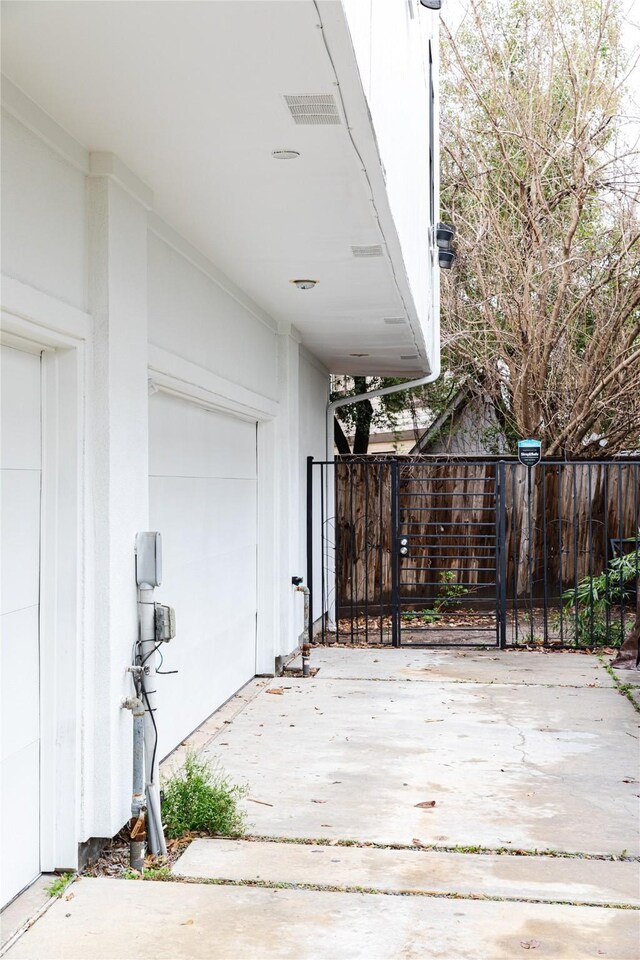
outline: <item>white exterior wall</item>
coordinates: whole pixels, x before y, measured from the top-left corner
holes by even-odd
[[[306,533],[305,524],[307,485],[307,457],[312,456],[315,460],[324,461],[326,456],[326,406],[329,400],[329,373],[303,348],[300,357],[299,409],[300,471],[299,483],[301,494],[301,503],[299,539],[300,573],[306,577]],[[320,469],[313,467],[313,500],[314,532],[313,581],[313,606],[312,617],[314,622],[323,615],[321,588],[322,575],[321,570],[322,561],[321,546],[317,535],[321,513]]]
[[[438,158],[438,89],[438,13],[413,5],[413,17],[408,2],[342,0],[363,85],[375,129],[378,148],[384,171],[389,202],[402,250],[402,254],[418,314],[425,326],[431,320],[431,339],[440,333],[433,326],[435,315],[433,300],[439,285],[438,266],[430,254],[429,149],[429,120],[430,102],[427,61],[428,44],[431,39],[435,93],[435,132],[434,157]],[[436,211],[438,207],[438,171],[434,170]]]
[[[255,498],[256,673],[272,673],[276,657],[294,650],[302,629],[303,598],[291,586],[292,575],[306,576],[306,457],[324,458],[328,373],[303,348],[291,318],[277,323],[156,214],[151,190],[110,153],[91,154],[9,83],[2,89],[7,108],[2,137],[3,342],[42,351],[42,513],[40,619],[42,750],[41,869],[69,868],[77,865],[78,843],[115,834],[129,817],[131,778],[131,718],[120,703],[132,691],[128,668],[137,634],[134,534],[149,527],[149,388],[215,413],[255,427],[257,472]],[[386,174],[388,197],[418,315],[425,322],[436,315],[428,294],[428,179],[418,158],[425,155],[428,108],[421,52],[425,28],[437,21],[411,20],[406,2],[343,0]],[[198,715],[183,705],[184,693],[170,700],[171,676],[163,679],[158,718],[170,710],[162,752],[219,706],[219,699],[232,693],[234,680],[198,700]],[[338,58],[347,50],[348,77],[358,77],[341,19],[326,17]],[[373,193],[385,192],[366,111],[355,111],[356,123],[367,124],[363,144],[372,150]],[[208,452],[207,479],[233,480],[229,472],[215,477],[215,456],[226,457],[222,448]],[[320,556],[314,560],[314,619],[320,617]],[[178,657],[186,666],[199,652],[185,640]],[[162,450],[162,416],[155,425]],[[174,601],[167,589],[159,599]],[[179,632],[182,611],[176,600]]]
[[[277,346],[276,325],[257,312],[253,313],[216,281],[213,266],[205,263],[199,268],[154,231],[149,232],[149,339],[151,343],[272,400],[278,400],[277,371]]]
[[[86,183],[84,173],[70,165],[24,125],[2,110],[2,270],[4,274],[31,285],[82,310],[87,308],[88,284],[88,232]]]
[[[3,338],[22,337],[45,346],[48,374],[44,413],[48,438],[58,455],[44,458],[44,488],[50,483],[52,508],[46,501],[44,525],[53,531],[44,544],[43,619],[52,610],[57,623],[42,634],[43,661],[49,681],[43,691],[43,869],[75,867],[79,842],[115,834],[129,817],[131,777],[131,717],[119,704],[132,690],[127,668],[137,633],[134,543],[136,531],[149,528],[148,381],[192,401],[257,423],[258,501],[258,609],[256,671],[273,672],[275,657],[295,649],[302,626],[302,597],[292,591],[291,576],[304,571],[304,456],[323,454],[326,377],[303,360],[303,386],[300,382],[299,339],[293,329],[284,332],[198,253],[153,215],[151,192],[111,155],[90,155],[58,129],[54,138],[36,133],[40,119],[50,134],[51,122],[32,107],[27,126],[14,116],[7,117],[3,133]],[[173,714],[169,725],[178,735],[194,718]],[[196,723],[220,706],[213,694]],[[180,713],[180,697],[169,708]],[[163,752],[176,745],[164,740]],[[163,695],[173,678],[165,677]]]

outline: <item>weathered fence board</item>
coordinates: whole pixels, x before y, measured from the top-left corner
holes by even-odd
[[[487,478],[496,478],[497,461],[441,460],[340,458],[335,464],[336,568],[336,589],[338,616],[348,616],[378,605],[382,616],[391,602],[393,553],[391,507],[391,464],[398,463],[403,520],[416,532],[412,578],[420,595],[437,597],[441,588],[440,575],[457,563],[442,559],[464,539],[468,546],[466,580],[472,582],[479,600],[487,592],[483,559],[495,551],[495,529],[470,525],[470,517],[480,525],[487,508],[496,505],[487,494]],[[640,462],[636,460],[592,462],[547,462],[533,470],[530,512],[527,491],[527,468],[511,460],[506,463],[505,522],[506,596],[511,602],[527,594],[559,602],[562,592],[586,576],[603,573],[617,543],[638,535]],[[427,510],[422,498],[405,496],[426,491],[434,495]],[[425,463],[430,468],[425,479]]]

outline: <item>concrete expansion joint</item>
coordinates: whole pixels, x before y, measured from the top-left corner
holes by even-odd
[[[569,906],[590,907],[609,909],[640,911],[640,906],[615,902],[599,903],[577,900],[562,900],[547,898],[537,898],[466,892],[410,889],[398,890],[356,885],[340,885],[316,883],[260,880],[252,878],[246,879],[208,878],[170,875],[147,878],[152,882],[167,882],[187,884],[302,891],[328,893],[338,893],[398,897],[419,897],[431,899],[462,900]]]
[[[423,678],[419,677],[390,677],[328,676],[322,677],[320,672],[312,679],[318,681],[324,681],[328,683],[343,682],[374,683],[436,683],[443,686],[448,685],[466,685],[484,687],[493,686],[497,687],[561,689],[593,689],[597,690],[612,689],[608,686],[593,685],[591,682],[575,683],[557,682],[559,683],[497,680],[482,680],[459,678],[454,679],[432,675]],[[284,679],[289,679],[285,673]]]
[[[263,842],[267,843],[325,847],[352,847],[366,849],[430,852],[447,854],[488,855],[529,858],[587,860],[611,862],[640,862],[640,855],[635,855],[624,852],[620,854],[598,854],[575,851],[564,851],[549,849],[534,849],[499,847],[490,847],[478,845],[449,845],[421,843],[417,844],[389,843],[348,839],[298,837],[288,837],[269,835],[247,834],[243,837],[238,839],[237,843]]]
[[[623,683],[612,667],[604,658],[601,654],[596,654],[597,658],[600,664],[610,676],[617,691],[629,701],[636,712],[640,713],[640,701],[638,698],[640,695],[637,687],[630,683]]]

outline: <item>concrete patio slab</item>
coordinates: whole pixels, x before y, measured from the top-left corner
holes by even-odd
[[[640,913],[631,910],[437,898],[226,887],[212,885],[104,879],[82,879],[72,886],[73,900],[59,900],[46,914],[6,955],[13,960],[86,960],[87,956],[97,960],[229,960],[230,956],[244,960],[359,960],[454,960],[513,960],[534,949],[534,957],[561,960],[610,957],[619,960],[637,960]]]
[[[620,683],[632,686],[636,688],[640,687],[640,670],[634,669],[636,670],[615,669],[614,674]]]
[[[55,874],[43,874],[0,912],[0,950],[46,908],[51,904],[51,898],[49,892],[49,887],[56,878]]]
[[[431,844],[518,848],[601,854],[640,853],[638,747],[640,718],[613,687],[538,685],[534,673],[529,684],[503,682],[517,654],[500,673],[501,660],[491,666],[497,682],[452,683],[433,680],[428,683],[321,679],[279,679],[266,688],[203,753],[221,763],[234,781],[249,784],[249,796],[245,802],[251,833],[289,837],[349,839],[411,845],[415,839]],[[559,668],[570,678],[572,654],[558,655]],[[588,659],[577,654],[576,672],[580,676]],[[430,808],[416,806],[426,801],[436,801]],[[449,653],[449,672],[456,658]],[[534,655],[545,666],[550,659]]]
[[[640,905],[638,863],[555,858],[452,854],[423,851],[307,845],[213,839],[194,840],[171,869],[175,875],[184,877],[367,888],[383,891],[415,891],[565,902],[577,902],[597,905],[608,904]]]
[[[613,687],[613,682],[596,657],[590,654],[510,650],[466,651],[391,648],[381,649],[352,648],[346,647],[312,647],[311,666],[320,668],[319,679],[352,679],[434,681],[463,681],[481,683],[498,683],[564,686],[585,686],[593,683],[602,687]],[[302,665],[299,657],[289,665],[295,669]]]

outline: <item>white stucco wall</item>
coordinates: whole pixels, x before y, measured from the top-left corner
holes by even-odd
[[[83,173],[64,160],[40,138],[3,110],[1,147],[2,157],[2,272],[81,309],[87,308],[87,212],[86,179]]]
[[[300,352],[299,396],[300,476],[300,494],[301,504],[299,540],[300,570],[306,581],[306,533],[307,457],[313,456],[315,460],[324,460],[326,456],[325,449],[326,439],[326,408],[329,398],[329,373],[310,355],[302,348]],[[314,540],[313,575],[313,620],[315,621],[322,615],[321,592],[321,572],[322,556],[318,536]],[[313,480],[313,513],[316,533],[319,529],[321,500],[319,468],[314,467]]]
[[[272,399],[278,399],[277,376],[277,338],[275,330],[254,315],[219,284],[154,233],[149,232],[149,338],[150,342]]]
[[[280,329],[199,255],[174,241],[170,226],[163,237],[152,209],[151,192],[106,155],[92,156],[74,141],[68,152],[78,160],[73,163],[48,139],[10,115],[3,128],[3,276],[3,307],[10,313],[15,307],[5,299],[17,289],[25,306],[16,306],[11,322],[29,338],[55,347],[62,357],[75,358],[76,379],[65,376],[64,417],[73,417],[78,468],[66,508],[74,513],[78,534],[72,564],[52,570],[54,587],[72,595],[71,576],[78,603],[55,666],[66,696],[42,722],[50,725],[58,759],[46,766],[77,769],[76,789],[68,787],[55,815],[45,817],[65,843],[52,845],[46,869],[75,867],[78,842],[113,835],[130,816],[131,719],[120,703],[132,690],[127,668],[137,633],[134,544],[136,531],[148,529],[148,376],[157,376],[158,358],[174,370],[173,383],[200,403],[210,397],[258,424],[258,570],[264,573],[258,588],[258,671],[272,671],[275,657],[295,649],[302,626],[302,597],[292,592],[291,575],[305,573],[305,457],[324,455],[324,419],[328,377],[300,348],[295,329]],[[171,728],[183,734],[220,705],[214,697],[202,700],[202,716],[172,717]],[[66,134],[58,128],[57,139],[64,144]],[[181,710],[178,697],[170,709]]]

